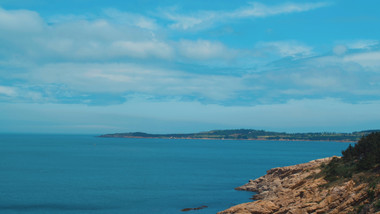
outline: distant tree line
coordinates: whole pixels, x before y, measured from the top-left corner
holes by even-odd
[[[365,131],[349,133],[320,132],[316,133],[294,133],[276,132],[260,130],[246,129],[233,129],[229,130],[216,130],[204,132],[185,134],[150,134],[141,132],[121,133],[103,135],[100,137],[127,137],[131,138],[135,137],[148,138],[184,138],[201,139],[199,138],[208,139],[225,139],[248,140],[255,140],[259,139],[264,140],[317,140],[324,141],[322,140],[331,141],[358,141],[362,137],[372,132],[368,131]]]

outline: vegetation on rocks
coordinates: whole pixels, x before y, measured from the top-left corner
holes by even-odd
[[[353,146],[350,144],[348,148],[342,152],[342,158],[338,158],[336,157],[331,160],[329,164],[325,165],[322,164],[322,173],[325,177],[325,179],[331,182],[341,179],[348,178],[352,178],[354,175],[368,173],[373,174],[373,173],[378,175],[380,170],[380,132],[376,132],[368,135],[359,140],[358,143]]]

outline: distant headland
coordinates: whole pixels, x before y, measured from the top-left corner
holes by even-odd
[[[250,129],[232,129],[228,130],[215,130],[204,132],[185,134],[150,134],[142,132],[119,133],[109,134],[105,134],[98,137],[111,138],[150,138],[173,139],[202,139],[235,140],[256,140],[299,141],[332,141],[353,142],[357,142],[360,138],[373,132],[380,131],[380,130],[370,130],[360,131],[349,133],[322,132],[308,133],[294,133],[276,132],[260,130]]]

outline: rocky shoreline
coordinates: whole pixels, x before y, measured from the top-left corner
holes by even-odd
[[[333,158],[324,158],[305,163],[292,166],[274,168],[267,171],[267,174],[240,187],[236,188],[238,190],[252,191],[258,193],[252,197],[257,201],[240,204],[218,213],[220,214],[243,214],[247,213],[264,214],[277,214],[290,213],[294,214],[309,213],[357,213],[358,207],[362,207],[369,202],[368,184],[364,183],[359,184],[354,182],[352,179],[339,184],[327,185],[327,181],[321,177],[314,176],[321,171],[320,166],[322,163],[326,164]],[[376,185],[374,194],[376,198],[380,195],[380,185]],[[375,211],[373,207],[367,207],[364,213],[380,213]]]

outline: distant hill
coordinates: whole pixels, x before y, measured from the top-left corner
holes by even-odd
[[[318,133],[294,133],[276,132],[260,130],[248,129],[233,129],[229,130],[215,130],[204,132],[185,134],[151,134],[140,132],[105,134],[98,137],[111,138],[152,138],[175,139],[220,139],[243,140],[286,140],[293,141],[291,140],[324,141],[341,141],[354,142],[358,141],[361,137],[365,136],[373,132],[380,132],[380,130],[368,130],[349,133],[320,132]]]

